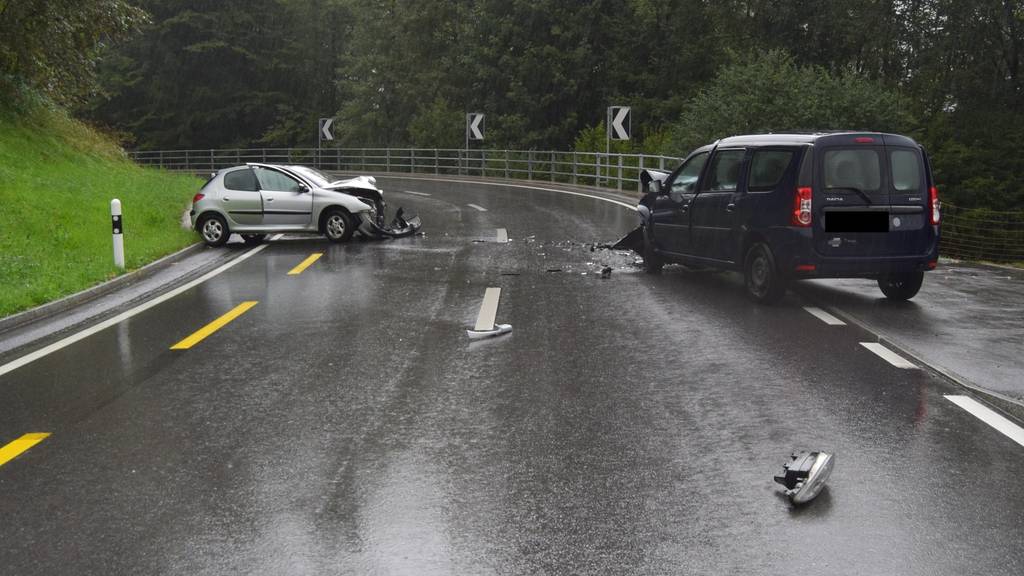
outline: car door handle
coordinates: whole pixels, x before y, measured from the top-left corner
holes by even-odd
[[[269,197],[265,199],[267,200],[265,201],[269,202],[273,202],[274,200],[274,198],[273,197]]]
[[[736,206],[736,204],[734,203],[730,203],[725,207],[725,211],[729,213],[731,213],[735,210]]]
[[[680,206],[679,210],[681,213],[685,213],[687,212],[689,208],[689,204],[685,204]]]
[[[230,198],[228,197],[223,197],[223,201],[228,202],[230,201]]]

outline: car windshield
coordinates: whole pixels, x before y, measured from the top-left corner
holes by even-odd
[[[330,184],[332,181],[327,175],[313,168],[304,166],[290,166],[288,168],[306,178],[319,187],[323,187]]]

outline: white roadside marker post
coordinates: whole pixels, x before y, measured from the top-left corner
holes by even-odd
[[[116,267],[122,270],[125,268],[124,248],[123,237],[123,222],[121,204],[119,199],[112,199],[111,204],[112,232],[113,236],[113,243],[114,263]]]

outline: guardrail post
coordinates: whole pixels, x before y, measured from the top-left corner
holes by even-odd
[[[622,154],[618,154],[618,184],[617,189],[621,191],[622,190],[623,174],[623,158]]]
[[[165,153],[161,150],[159,153],[159,163],[161,168],[165,167],[164,166],[164,159],[163,154]]]
[[[120,200],[115,198],[110,202],[111,211],[113,242],[113,254],[115,266],[123,271],[125,267],[124,247],[123,242],[123,224],[122,209]]]
[[[487,155],[487,151],[482,149],[481,153],[482,157],[481,164],[481,177],[486,177]]]
[[[388,148],[385,150],[386,160],[386,172],[390,173],[391,171],[391,150],[392,149]]]
[[[533,180],[533,151],[532,149],[528,151],[528,180]]]
[[[572,154],[572,182],[574,185],[578,183],[578,171],[577,152],[573,151]]]
[[[550,155],[550,164],[549,168],[550,176],[550,181],[553,182],[555,181],[555,152],[551,150]]]
[[[509,150],[505,149],[504,152],[504,165],[505,179],[510,179],[509,153]]]

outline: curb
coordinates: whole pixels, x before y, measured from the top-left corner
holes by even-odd
[[[56,315],[75,307],[111,293],[135,282],[146,278],[202,250],[206,246],[200,242],[158,259],[140,268],[81,291],[4,318],[0,318],[0,334],[41,319]]]
[[[850,314],[830,305],[826,304],[802,291],[794,289],[801,297],[867,333],[876,339],[878,343],[883,345],[907,357],[929,372],[955,385],[971,391],[980,396],[985,403],[1007,416],[1024,423],[1024,401],[1010,397],[1001,393],[984,389],[952,371],[936,365],[926,360],[918,353],[904,346],[881,334],[864,322]]]

